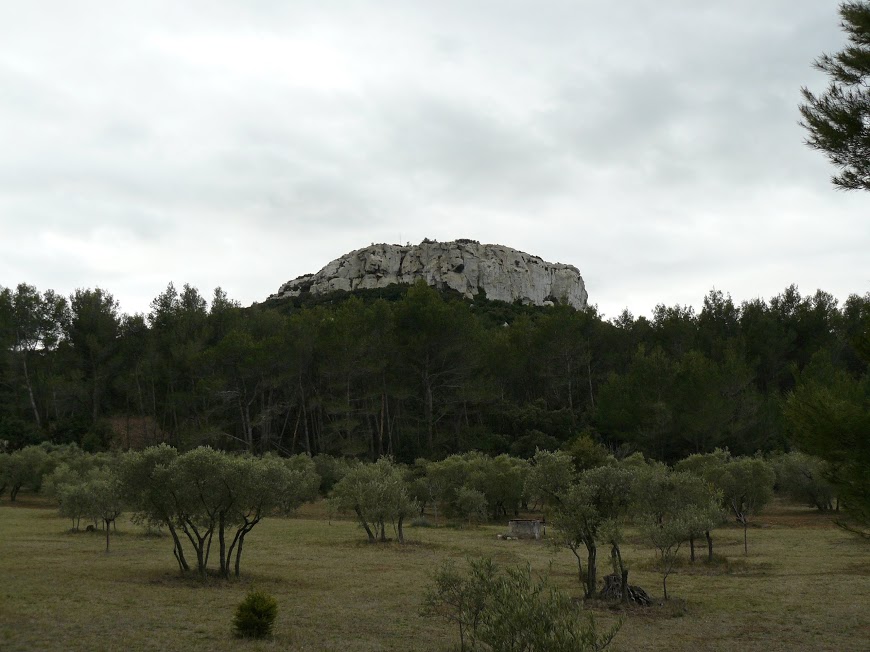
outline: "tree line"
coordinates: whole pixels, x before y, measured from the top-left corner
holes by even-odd
[[[291,513],[303,504],[325,496],[330,514],[345,513],[356,520],[370,542],[405,541],[404,526],[407,520],[416,526],[434,525],[439,516],[464,526],[536,511],[551,528],[551,538],[576,556],[579,579],[588,598],[598,595],[598,549],[607,550],[626,596],[628,571],[621,552],[624,527],[636,528],[657,553],[666,598],[668,577],[679,549],[687,542],[694,563],[696,541],[706,541],[707,561],[713,562],[713,530],[731,518],[744,528],[744,551],[748,554],[747,524],[772,498],[774,487],[796,500],[825,511],[834,509],[838,493],[825,479],[827,470],[823,461],[797,452],[767,457],[737,457],[724,450],[691,455],[670,466],[637,453],[619,460],[583,435],[565,451],[538,450],[530,460],[504,454],[492,456],[477,452],[451,455],[440,461],[421,459],[406,465],[385,456],[374,462],[327,456],[254,456],[200,447],[182,453],[164,443],[138,451],[88,454],[75,445],[34,445],[0,456],[0,496],[7,491],[14,502],[22,489],[50,496],[77,532],[83,520],[103,524],[108,552],[111,526],[122,512],[130,512],[135,523],[167,533],[179,571],[206,576],[215,557],[219,577],[238,576],[246,537],[263,518]]]
[[[78,290],[69,297],[25,284],[0,290],[0,438],[10,450],[37,442],[75,443],[88,450],[145,446],[165,441],[182,450],[206,444],[225,450],[336,455],[372,459],[388,454],[406,463],[422,456],[434,459],[472,450],[530,458],[537,448],[556,449],[583,431],[615,451],[638,452],[667,461],[725,446],[738,455],[788,448],[793,428],[786,417],[785,399],[798,388],[816,383],[831,388],[830,377],[841,378],[846,394],[867,379],[870,294],[850,296],[842,305],[824,291],[803,297],[793,285],[771,300],[754,299],[738,305],[720,291],[709,292],[698,314],[691,307],[658,305],[649,319],[625,312],[608,322],[594,310],[513,305],[477,298],[474,303],[423,285],[271,302],[242,308],[218,288],[209,302],[194,287],[170,285],[153,300],[148,314],[123,315],[111,294],[99,288]]]

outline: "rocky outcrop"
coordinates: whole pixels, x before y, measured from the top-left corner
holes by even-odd
[[[583,280],[577,268],[571,265],[547,262],[538,257],[502,245],[484,244],[471,240],[440,242],[425,240],[418,245],[375,244],[349,253],[331,262],[315,274],[302,276],[287,282],[269,299],[293,297],[306,293],[318,295],[338,290],[351,291],[361,289],[380,288],[395,284],[412,284],[421,279],[435,288],[450,288],[472,299],[483,290],[487,298],[508,302],[520,301],[527,304],[544,305],[551,303],[564,303],[579,309],[586,306],[587,294]]]

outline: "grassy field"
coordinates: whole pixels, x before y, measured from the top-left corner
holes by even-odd
[[[178,577],[169,539],[145,536],[137,527],[123,521],[107,555],[101,533],[68,534],[69,523],[40,501],[23,496],[19,505],[0,504],[0,650],[301,650],[449,650],[458,640],[451,626],[419,616],[419,605],[433,569],[445,559],[487,554],[503,565],[528,562],[541,572],[550,567],[553,580],[576,596],[580,594],[573,557],[542,542],[496,540],[503,527],[492,526],[463,530],[447,528],[408,528],[411,545],[368,545],[352,521],[327,521],[318,505],[305,508],[296,519],[267,519],[248,536],[240,581],[198,580]],[[621,650],[867,651],[870,647],[870,545],[836,528],[826,517],[800,507],[777,504],[757,520],[760,526],[749,531],[749,557],[742,554],[742,530],[725,527],[714,534],[718,553],[728,560],[714,566],[683,564],[667,581],[671,602],[645,610],[629,610],[614,647]],[[275,638],[265,643],[233,639],[230,622],[235,607],[251,586],[271,592],[279,602]],[[650,567],[651,552],[632,544],[624,551],[632,569],[630,579],[656,597],[661,594],[660,576]],[[598,605],[594,610],[602,623],[610,623],[618,614]]]

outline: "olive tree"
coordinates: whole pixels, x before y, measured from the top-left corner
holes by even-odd
[[[386,523],[395,523],[399,543],[404,543],[403,523],[405,518],[417,512],[417,503],[412,499],[405,479],[403,470],[388,457],[384,457],[371,464],[363,464],[350,469],[344,477],[334,486],[330,499],[333,507],[338,511],[351,512],[355,514],[360,525],[366,532],[369,542],[386,541]]]
[[[711,470],[709,476],[713,484],[721,493],[724,504],[743,527],[744,539],[744,554],[748,554],[748,542],[747,531],[750,517],[759,513],[772,498],[775,479],[775,473],[769,462],[757,457],[743,457],[732,459],[725,464]]]
[[[619,555],[619,540],[615,535],[602,540],[602,528],[607,522],[620,520],[627,512],[630,504],[632,485],[632,473],[627,469],[614,466],[602,466],[585,471],[579,477],[577,482],[568,489],[554,511],[551,523],[557,534],[559,544],[569,549],[577,559],[579,578],[587,598],[594,596],[597,589],[597,545],[603,540],[611,546],[611,554]],[[585,581],[582,568],[581,548],[586,548],[587,566]],[[613,534],[612,530],[608,530],[608,534]]]
[[[33,445],[18,450],[8,455],[0,469],[3,475],[0,484],[9,488],[10,494],[10,501],[15,502],[19,492],[23,488],[39,492],[44,475],[52,470],[53,462],[44,447]]]
[[[72,531],[79,531],[81,518],[91,517],[93,511],[92,507],[91,492],[84,481],[76,480],[59,485],[55,493],[58,503],[59,514],[72,520]]]
[[[236,529],[228,546],[225,535],[220,534],[222,561],[220,567],[222,576],[228,577],[234,551],[233,573],[238,578],[240,574],[240,564],[245,538],[264,516],[277,509],[285,513],[292,512],[303,504],[316,498],[320,481],[313,461],[307,455],[298,455],[288,459],[269,456],[262,458],[244,457],[232,459],[230,470],[232,499],[227,510],[219,518],[219,530]]]
[[[494,519],[509,512],[517,513],[523,497],[524,483],[529,464],[524,460],[505,454],[492,457],[478,453],[466,454],[468,461],[468,475],[465,486],[479,491],[484,494]]]
[[[57,501],[60,515],[72,519],[73,531],[78,531],[81,518],[87,517],[96,523],[102,521],[106,534],[106,553],[110,550],[110,532],[117,518],[124,510],[124,490],[121,478],[114,466],[95,467],[85,474],[75,470],[65,463],[57,467],[50,477],[51,481],[50,489],[51,493]]]
[[[563,495],[575,480],[574,461],[570,454],[562,451],[552,452],[538,449],[531,461],[524,481],[524,495],[529,502],[538,504],[547,514],[547,507],[557,505]]]
[[[190,571],[190,566],[186,558],[181,538],[179,520],[177,516],[175,496],[177,492],[170,469],[173,463],[178,457],[178,450],[166,444],[162,444],[139,451],[130,452],[120,457],[118,470],[122,494],[133,512],[133,521],[153,526],[166,526],[173,541],[173,553],[181,572]]]
[[[106,537],[106,552],[109,552],[111,526],[123,511],[123,499],[118,476],[110,470],[93,472],[84,487],[89,496],[92,516],[96,519],[102,520],[104,525]]]
[[[529,464],[524,460],[505,454],[494,457],[478,452],[451,455],[443,460],[425,463],[425,479],[415,480],[415,493],[440,505],[448,516],[463,516],[463,512],[458,503],[460,489],[470,489],[482,493],[494,519],[511,512],[517,512],[523,500],[525,480]]]
[[[634,475],[633,505],[641,534],[656,552],[658,569],[662,576],[664,598],[668,600],[667,579],[674,567],[678,553],[683,544],[701,532],[709,531],[715,524],[720,509],[717,495],[703,479],[687,472],[671,470],[661,466],[652,466]]]
[[[705,485],[697,484],[693,487],[689,486],[689,494],[699,508],[709,506],[712,500],[719,504],[719,509],[708,514],[711,526],[705,530],[691,533],[689,538],[690,550],[690,560],[695,562],[695,540],[703,534],[707,543],[708,554],[707,558],[708,562],[713,562],[714,556],[713,540],[711,534],[712,528],[724,522],[726,506],[724,496],[721,491],[715,484],[715,478],[718,477],[719,469],[732,461],[731,454],[727,450],[717,449],[713,453],[691,455],[677,462],[674,466],[675,471],[689,473],[705,481]]]
[[[608,647],[621,627],[621,620],[606,631],[600,631],[592,615],[583,616],[570,596],[552,586],[546,576],[534,578],[528,565],[501,570],[490,559],[470,560],[468,571],[464,573],[448,562],[437,570],[424,600],[423,611],[425,615],[437,615],[458,626],[461,650],[490,650],[494,652],[578,652],[603,650]]]
[[[814,507],[823,512],[834,509],[835,494],[833,485],[825,478],[830,472],[830,465],[825,461],[798,451],[794,451],[777,456],[771,460],[776,476],[776,487],[794,501]]]
[[[232,568],[238,577],[246,535],[266,516],[276,511],[290,511],[316,496],[320,480],[310,459],[303,456],[292,458],[234,456],[205,446],[181,454],[165,444],[126,455],[119,465],[124,495],[135,509],[137,520],[167,526],[173,538],[173,551],[182,572],[190,570],[183,543],[185,539],[195,554],[197,571],[202,576],[206,575],[216,534],[220,576],[229,577]]]
[[[238,577],[245,538],[263,517],[280,507],[290,511],[312,496],[320,481],[311,462],[298,459],[287,461],[272,457],[232,456],[203,446],[181,455],[170,464],[169,471],[176,519],[194,550],[200,575],[205,575],[215,533],[218,540],[219,572],[224,578],[229,576],[233,556],[235,552],[234,571]]]
[[[456,492],[456,508],[463,519],[470,525],[479,523],[486,520],[487,512],[487,501],[485,495],[478,490],[462,487]]]

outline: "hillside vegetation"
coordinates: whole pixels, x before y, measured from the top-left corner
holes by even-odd
[[[870,352],[870,294],[849,297],[842,306],[824,291],[803,297],[794,286],[768,301],[756,298],[738,305],[720,291],[710,291],[699,314],[684,306],[657,306],[651,319],[624,314],[607,322],[593,308],[580,312],[567,307],[536,308],[477,299],[474,303],[421,285],[239,307],[218,289],[209,303],[194,287],[168,288],[153,300],[149,315],[120,315],[116,301],[105,290],[78,290],[69,298],[24,285],[0,290],[0,434],[8,451],[42,441],[78,444],[88,450],[135,447],[166,441],[183,450],[202,444],[259,452],[327,454],[374,459],[385,453],[405,462],[473,450],[530,457],[538,447],[554,450],[583,432],[621,456],[636,451],[667,461],[725,446],[735,455],[790,448],[811,415],[798,404],[789,412],[785,399],[796,390],[802,403],[844,401],[866,406]],[[819,387],[835,394],[820,398],[812,391]]]

